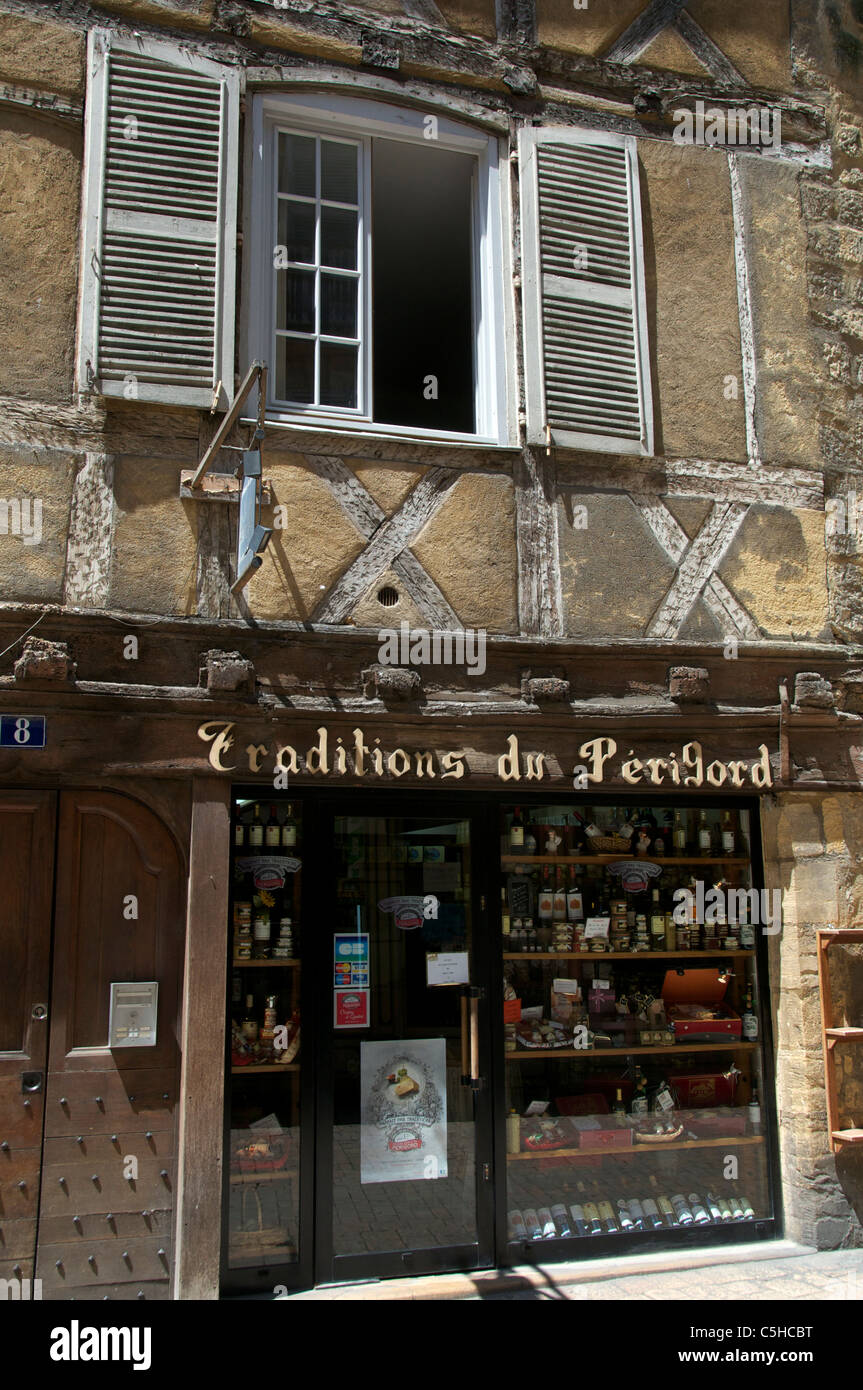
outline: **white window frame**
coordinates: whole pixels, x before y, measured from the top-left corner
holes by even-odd
[[[518,441],[509,389],[510,365],[514,366],[515,338],[506,287],[512,288],[508,228],[508,163],[501,149],[499,137],[454,121],[441,114],[330,91],[260,93],[250,99],[248,164],[251,174],[244,224],[245,299],[242,316],[241,359],[269,362],[267,420],[271,424],[466,443],[511,446]],[[426,430],[421,423],[404,427],[375,421],[369,407],[371,382],[372,310],[371,277],[371,229],[366,211],[370,206],[370,162],[367,156],[373,136],[469,154],[476,158],[472,203],[472,253],[475,432]],[[362,335],[357,408],[285,405],[274,400],[275,297],[272,292],[274,248],[276,244],[275,133],[279,129],[355,140],[364,147],[363,174],[359,191],[364,294],[358,310]],[[437,126],[437,140],[426,139],[427,117],[433,113]]]

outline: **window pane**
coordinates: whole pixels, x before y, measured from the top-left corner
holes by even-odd
[[[357,348],[322,342],[320,347],[321,357],[321,404],[333,406],[342,406],[355,408],[357,403]]]
[[[277,337],[276,396],[281,399],[305,403],[312,403],[314,399],[314,360],[315,344],[311,340]]]
[[[357,145],[321,140],[321,198],[346,203],[357,203]]]
[[[321,209],[321,265],[353,269],[357,269],[357,213],[344,209],[334,208],[324,205]]]
[[[315,179],[315,138],[295,135],[279,134],[279,163],[278,183],[279,191],[312,198],[316,196]]]
[[[288,269],[277,273],[277,328],[310,333],[315,331],[315,316],[314,295],[315,271]]]
[[[330,335],[351,338],[356,337],[357,321],[356,303],[357,297],[357,280],[351,277],[321,273],[321,333]]]
[[[286,246],[288,260],[315,263],[315,205],[291,201],[279,200],[279,244]]]

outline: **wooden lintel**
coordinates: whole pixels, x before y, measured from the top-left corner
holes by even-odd
[[[211,473],[205,474],[199,485],[193,489],[191,484],[196,470],[188,469],[180,471],[180,499],[204,502],[219,502],[238,503],[242,483],[239,477],[233,474]],[[261,499],[264,506],[272,506],[272,489],[269,481],[261,480]]]

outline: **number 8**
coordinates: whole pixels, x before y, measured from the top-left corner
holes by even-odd
[[[30,725],[29,719],[25,718],[20,718],[16,720],[15,731],[13,735],[14,739],[17,743],[22,744],[29,742],[30,735],[29,731]]]

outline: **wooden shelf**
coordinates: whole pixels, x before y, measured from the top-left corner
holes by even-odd
[[[231,1066],[231,1075],[254,1075],[278,1073],[295,1073],[300,1071],[300,1064],[296,1063],[280,1064],[251,1064],[244,1066]]]
[[[863,1129],[853,1128],[854,1129],[836,1130],[831,1132],[831,1138],[834,1145],[863,1145]]]
[[[507,1161],[548,1158],[571,1157],[583,1159],[601,1157],[626,1157],[638,1154],[654,1154],[677,1150],[728,1146],[764,1144],[764,1136],[747,1136],[739,1135],[719,1138],[700,1139],[651,1144],[635,1144],[627,1148],[613,1148],[606,1150],[586,1150],[578,1148],[568,1148],[534,1151],[526,1151],[515,1154],[507,1154]]]
[[[836,1073],[835,1047],[840,1043],[855,1043],[863,1041],[863,1028],[836,1025],[829,962],[830,946],[863,941],[863,932],[860,928],[842,929],[818,930],[816,935],[823,1053],[825,1076],[825,1090],[829,1144],[833,1154],[843,1147],[863,1144],[863,1128],[840,1128],[842,1113],[839,1094],[840,1081]]]
[[[730,865],[748,868],[751,862],[748,856],[728,857],[705,856],[701,857],[651,856],[641,856],[624,850],[613,854],[569,855],[519,855],[507,854],[501,855],[501,865],[526,864],[606,864],[626,859],[645,864],[672,865]]]
[[[233,968],[289,967],[300,968],[301,962],[298,958],[284,958],[286,959],[271,960],[235,959],[231,961]]]
[[[560,1058],[626,1057],[636,1055],[676,1055],[720,1051],[755,1051],[759,1046],[758,1042],[742,1041],[733,1039],[726,1043],[676,1044],[664,1046],[625,1045],[619,1048],[583,1049],[533,1049],[505,1052],[506,1061],[515,1061]]]
[[[711,959],[715,957],[735,958],[740,957],[754,957],[755,951],[751,949],[730,950],[697,950],[626,952],[503,952],[503,960],[587,960],[600,961],[609,959],[616,960],[638,960],[672,958],[690,958]]]

